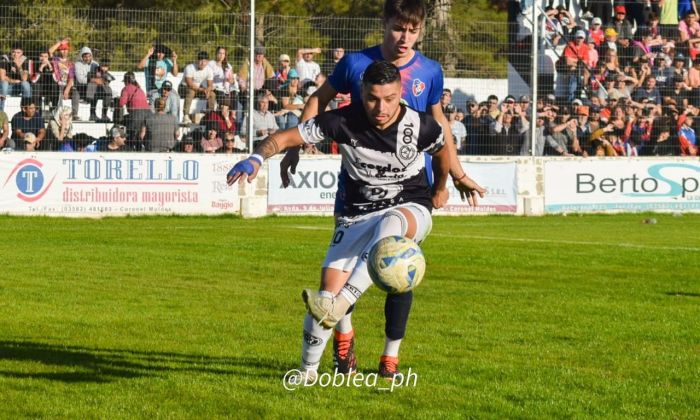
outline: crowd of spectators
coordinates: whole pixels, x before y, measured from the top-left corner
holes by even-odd
[[[506,98],[497,110],[489,109],[490,103],[477,104],[478,111],[488,114],[488,118],[477,118],[476,132],[491,130],[491,135],[502,134],[510,119],[513,129],[505,129],[509,137],[521,137],[521,142],[511,138],[512,144],[520,144],[520,153],[542,155],[598,155],[613,156],[668,155],[698,156],[698,148],[693,120],[700,112],[700,27],[695,2],[673,1],[579,1],[580,13],[578,17],[565,6],[546,7],[541,17],[545,47],[557,52],[556,79],[541,85],[537,104],[536,139],[531,141],[529,131],[530,113],[519,113],[516,98]],[[483,143],[491,145],[486,152],[493,153],[499,149],[498,140],[492,138]],[[465,123],[468,138],[474,127],[471,119]],[[503,117],[503,125],[497,121],[501,111],[512,115]]]
[[[174,87],[173,82],[180,72],[177,53],[163,44],[155,43],[136,65],[136,69],[144,72],[145,86],[140,85],[133,71],[124,72],[122,92],[112,92],[110,84],[115,78],[110,71],[110,59],[102,56],[99,63],[89,47],[83,46],[78,50],[77,59],[73,59],[71,40],[67,37],[38,54],[37,60],[29,59],[20,45],[13,46],[10,56],[0,62],[0,149],[40,151],[125,151],[237,153],[247,151],[247,126],[244,107],[250,94],[254,96],[256,105],[253,117],[257,132],[252,136],[258,141],[275,131],[297,125],[308,96],[325,81],[325,75],[313,57],[322,51],[317,48],[304,48],[297,50],[295,63],[291,63],[289,55],[281,53],[277,69],[267,60],[265,47],[255,47],[254,73],[250,77],[248,62],[243,62],[236,72],[228,60],[226,47],[217,47],[211,60],[208,51],[198,51],[195,61],[184,66],[179,88]],[[108,136],[95,139],[80,131],[80,103],[89,103],[89,122],[108,124]],[[9,118],[4,111],[8,96],[21,96],[20,111]],[[325,70],[332,71],[333,66],[344,54],[344,48],[335,48]],[[204,110],[192,109],[195,97],[206,103]],[[340,95],[333,107],[349,104],[348,96]],[[99,117],[97,106],[101,103]]]
[[[0,67],[0,149],[73,151],[96,150],[235,152],[246,151],[248,134],[257,141],[272,133],[298,124],[307,97],[320,86],[346,51],[335,47],[321,67],[314,59],[322,51],[317,48],[299,48],[293,58],[282,53],[275,64],[268,59],[264,46],[255,47],[252,75],[246,59],[235,69],[224,47],[217,47],[211,59],[208,51],[199,51],[194,61],[183,66],[179,88],[172,84],[181,71],[176,51],[156,42],[135,66],[145,74],[145,86],[140,86],[133,71],[124,73],[122,92],[112,92],[109,57],[94,57],[89,46],[82,46],[74,60],[70,38],[56,42],[34,60],[28,59],[20,45],[15,46]],[[581,12],[577,17],[564,6],[545,8],[541,18],[544,44],[558,55],[556,79],[540,87],[536,104],[527,96],[499,98],[492,94],[483,102],[454,103],[451,90],[445,88],[441,101],[460,154],[479,155],[627,156],[655,155],[698,156],[694,121],[700,112],[700,24],[694,2],[650,2],[637,8],[638,2],[588,2],[580,2]],[[105,139],[93,139],[77,130],[80,103],[89,103],[89,121],[114,125]],[[21,111],[10,118],[3,112],[6,96],[21,95]],[[255,110],[252,116],[256,132],[249,134],[245,106],[250,95],[254,96]],[[348,95],[339,95],[330,107],[349,105]],[[191,108],[196,97],[207,105],[200,113]],[[532,107],[536,110],[535,130],[531,130]]]

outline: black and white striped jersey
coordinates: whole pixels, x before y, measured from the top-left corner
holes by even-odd
[[[344,205],[342,211],[342,216],[354,216],[409,202],[420,204],[432,210],[430,187],[427,180],[424,151],[432,155],[444,146],[443,129],[433,117],[425,113],[420,113],[402,104],[399,119],[383,131],[370,124],[362,104],[355,104],[350,106],[324,113],[301,124],[299,130],[305,143],[316,144],[325,139],[334,139],[339,145],[342,161],[342,170],[347,176],[342,198]]]

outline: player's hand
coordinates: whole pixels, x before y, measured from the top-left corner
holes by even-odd
[[[483,198],[486,192],[486,190],[465,174],[466,175],[461,178],[453,180],[454,186],[460,193],[462,201],[466,201],[471,206],[478,206],[478,198]]]
[[[231,187],[237,180],[241,185],[246,179],[250,183],[257,175],[262,162],[252,156],[236,163],[227,175],[227,184]]]
[[[294,174],[296,173],[296,169],[299,161],[299,157],[300,147],[297,147],[288,149],[280,164],[280,174],[283,188],[289,187],[290,182],[290,178],[289,173]]]
[[[438,209],[443,207],[447,202],[449,198],[449,192],[446,187],[441,189],[434,189],[431,197],[433,208]]]

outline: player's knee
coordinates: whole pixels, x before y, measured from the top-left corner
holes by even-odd
[[[424,240],[432,229],[432,219],[429,211],[422,206],[412,205],[393,209],[387,212],[385,216],[394,216],[400,218],[403,229],[403,236],[410,238],[419,243]]]
[[[404,236],[409,238],[414,239],[417,231],[417,220],[412,211],[407,208],[399,208],[396,210],[403,215],[404,224],[405,228],[405,232]]]

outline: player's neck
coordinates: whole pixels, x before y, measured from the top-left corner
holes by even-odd
[[[407,64],[414,58],[416,51],[413,49],[408,50],[405,56],[401,57],[397,56],[395,52],[387,49],[384,44],[381,43],[380,50],[384,59],[390,62],[399,68],[403,67]]]

